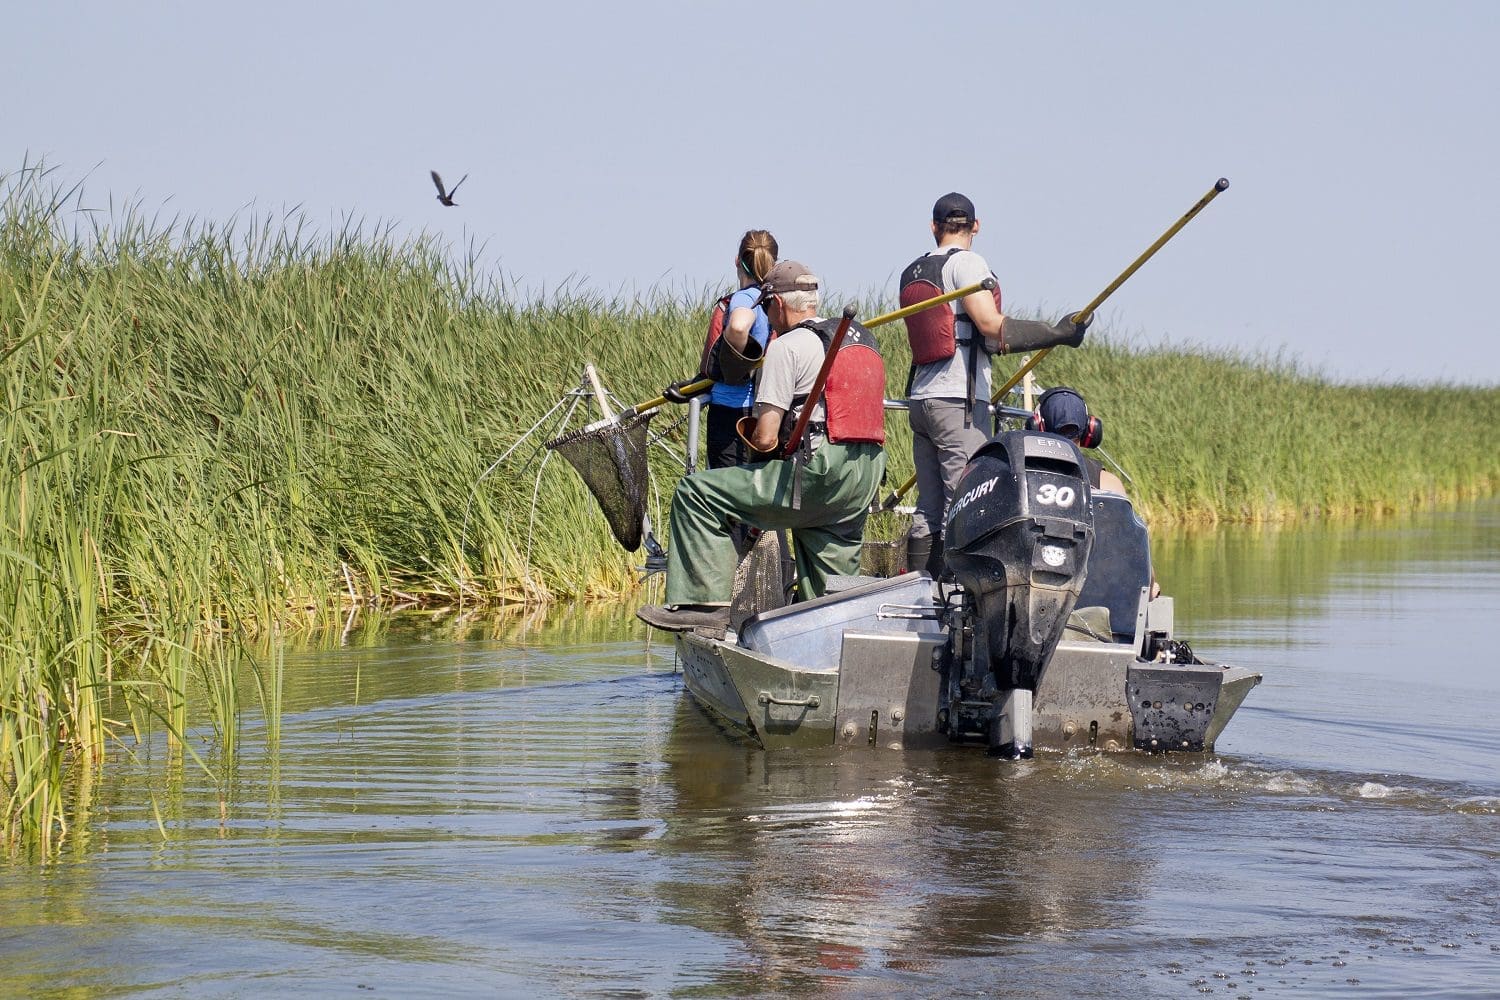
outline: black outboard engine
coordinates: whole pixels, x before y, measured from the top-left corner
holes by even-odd
[[[946,696],[947,730],[953,740],[984,738],[998,755],[1017,759],[1032,757],[1031,704],[1043,670],[1057,645],[1083,584],[1093,537],[1091,493],[1082,456],[1072,441],[1042,432],[1008,431],[993,437],[974,454],[956,489],[944,529],[945,561],[963,592],[956,620],[950,622],[950,652]]]

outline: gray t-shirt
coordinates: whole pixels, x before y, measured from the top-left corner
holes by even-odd
[[[948,398],[962,400],[967,397],[968,346],[960,342],[952,358],[916,367],[909,396],[913,399]],[[991,275],[992,271],[982,256],[971,250],[961,250],[948,256],[942,268],[943,291],[947,292],[979,282]],[[975,399],[988,401],[991,394],[990,355],[980,347],[975,385]],[[968,323],[960,323],[955,332],[961,338],[971,334],[983,342],[983,336]],[[954,300],[946,306],[955,313],[955,319],[966,314],[961,300]],[[927,256],[948,254],[948,248],[937,248]]]
[[[755,397],[757,417],[761,413],[762,404],[768,404],[784,411],[790,410],[794,396],[806,394],[812,390],[825,355],[822,341],[815,331],[799,326],[779,336],[768,347],[764,361],[758,373]],[[826,420],[821,400],[815,407],[810,419],[815,422]]]

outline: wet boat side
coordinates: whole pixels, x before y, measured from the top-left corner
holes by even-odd
[[[841,664],[835,668],[810,669],[703,634],[683,633],[676,639],[688,691],[711,712],[758,740],[766,749],[862,745],[896,749],[947,743],[935,724],[939,707],[938,672],[933,665],[943,639],[936,633],[850,633]],[[1087,748],[1115,751],[1135,746],[1135,723],[1126,696],[1131,665],[1144,665],[1130,644],[1067,641],[1060,643],[1036,690],[1033,731],[1037,747],[1056,750]],[[1211,713],[1206,729],[1205,749],[1209,749],[1261,675],[1219,663],[1200,669],[1221,671],[1217,694],[1203,706]]]

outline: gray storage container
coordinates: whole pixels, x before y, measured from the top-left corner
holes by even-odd
[[[739,633],[739,644],[748,649],[792,663],[802,668],[833,671],[839,668],[844,630],[910,632],[938,632],[933,581],[923,573],[909,573],[757,615],[745,621]]]

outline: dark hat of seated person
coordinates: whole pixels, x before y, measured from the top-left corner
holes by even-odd
[[[1089,414],[1086,403],[1076,391],[1064,386],[1049,391],[1041,401],[1038,410],[1046,431],[1068,437],[1077,438],[1088,425]]]
[[[975,222],[975,209],[971,200],[960,193],[952,192],[939,198],[933,209],[933,223],[945,223],[968,224]]]
[[[761,284],[761,294],[757,301],[758,305],[771,295],[797,291],[816,291],[819,287],[819,280],[806,265],[796,261],[784,260],[774,264]]]

